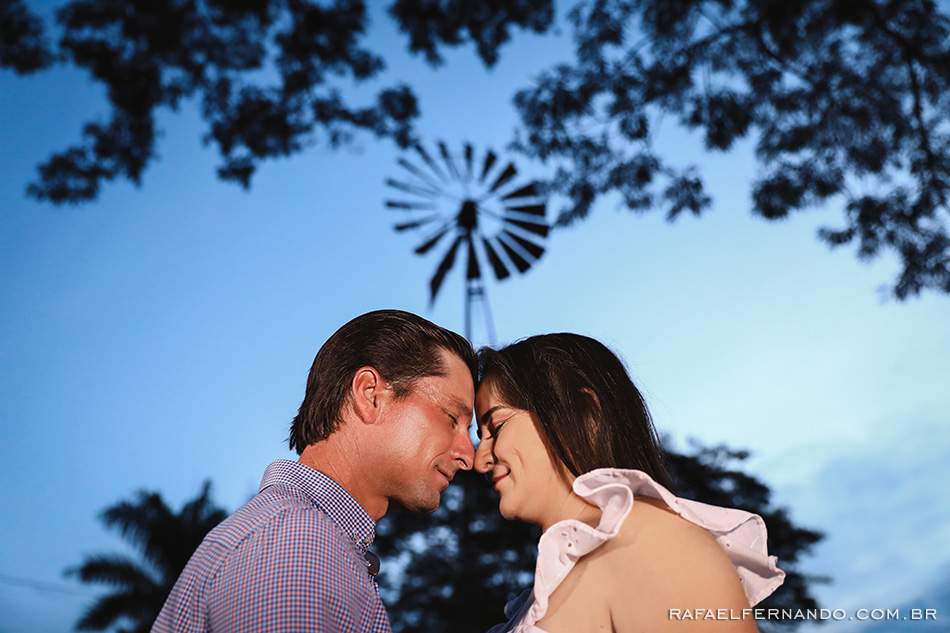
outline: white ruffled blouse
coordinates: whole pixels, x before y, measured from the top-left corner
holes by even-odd
[[[596,505],[603,511],[596,529],[578,520],[560,521],[547,529],[540,538],[534,586],[506,605],[505,614],[509,621],[491,628],[488,633],[546,633],[534,624],[546,614],[550,596],[581,558],[617,535],[637,496],[657,497],[683,518],[709,531],[735,565],[750,605],[756,605],[784,582],[785,573],[776,567],[777,558],[767,554],[765,523],[759,516],[742,510],[720,507],[677,497],[642,471],[606,468],[588,472],[574,480],[573,491]]]

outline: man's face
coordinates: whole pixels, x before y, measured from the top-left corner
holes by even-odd
[[[414,512],[429,513],[437,509],[440,501],[440,493],[446,489],[457,471],[472,469],[474,450],[469,434],[474,396],[474,388],[470,372],[464,362],[452,353],[442,351],[442,361],[447,375],[425,377],[416,382],[410,394],[403,399],[391,401],[386,421],[387,428],[388,452],[391,463],[384,471],[388,473],[384,485],[388,500]]]

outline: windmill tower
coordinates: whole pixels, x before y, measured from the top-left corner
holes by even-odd
[[[496,342],[485,286],[488,270],[499,281],[529,270],[543,255],[549,228],[545,218],[546,203],[536,182],[518,182],[518,172],[513,162],[501,160],[491,149],[477,154],[471,144],[465,143],[459,153],[453,154],[445,142],[436,142],[436,152],[431,153],[417,143],[408,156],[396,160],[402,172],[399,177],[385,180],[395,195],[384,204],[403,217],[393,226],[397,232],[416,232],[420,238],[413,251],[420,256],[438,253],[436,267],[429,281],[429,306],[434,303],[449,273],[463,257],[464,283],[464,336],[474,344],[474,317],[479,314],[484,318],[489,344]],[[456,484],[446,493],[457,498],[448,524],[450,533],[456,540],[454,569],[461,581],[455,588],[467,592],[465,583],[480,577],[472,526],[475,512],[474,503],[487,490],[483,479],[471,471],[459,471]]]
[[[439,248],[444,249],[430,282],[430,306],[434,303],[446,276],[454,266],[460,250],[465,252],[465,337],[473,341],[473,312],[478,306],[482,308],[490,342],[494,342],[494,329],[484,285],[483,271],[487,262],[496,280],[503,280],[511,276],[513,270],[525,274],[543,255],[549,228],[545,218],[546,203],[536,182],[516,183],[517,169],[510,160],[504,167],[496,154],[489,149],[479,160],[471,144],[466,143],[461,153],[453,155],[441,140],[437,144],[438,155],[434,156],[418,143],[413,148],[420,165],[401,156],[396,162],[405,172],[402,179],[387,178],[386,184],[400,193],[400,199],[386,200],[386,207],[404,214],[405,218],[394,226],[396,231],[418,231],[423,238],[413,251],[422,257]]]

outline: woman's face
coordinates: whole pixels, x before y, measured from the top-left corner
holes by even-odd
[[[559,511],[571,495],[571,483],[564,473],[565,469],[556,467],[546,450],[533,415],[526,411],[510,407],[500,400],[490,381],[479,387],[475,401],[476,420],[480,439],[475,458],[475,469],[485,474],[500,497],[500,512],[507,519],[517,519],[538,525],[545,529],[559,518]]]

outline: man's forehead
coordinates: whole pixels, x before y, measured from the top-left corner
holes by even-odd
[[[474,402],[474,397],[470,396],[471,392],[452,384],[447,376],[431,376],[421,380],[417,383],[416,390],[426,393],[428,397],[440,406],[455,412],[459,412],[471,414]]]
[[[474,384],[469,369],[457,355],[442,350],[442,367],[440,372],[415,380],[412,388],[415,392],[424,394],[436,405],[454,414],[458,413],[471,415],[474,403]]]

